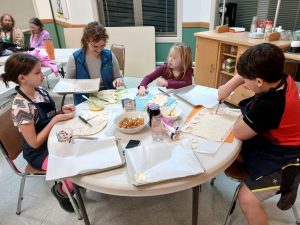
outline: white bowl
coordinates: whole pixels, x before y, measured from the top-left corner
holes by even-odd
[[[147,113],[143,112],[139,112],[133,111],[135,112],[125,112],[121,114],[116,117],[115,116],[114,123],[115,125],[118,130],[124,133],[131,134],[136,133],[144,129],[144,127],[148,124],[149,120],[149,117]],[[134,128],[120,128],[119,123],[125,118],[143,118],[144,120],[143,126],[142,124],[141,126]]]
[[[164,117],[172,120],[173,121],[175,120],[181,115],[182,111],[180,108],[176,107],[174,109],[172,112],[171,111],[173,109],[173,106],[171,106],[167,107],[161,108],[161,113]],[[171,116],[170,113],[170,111],[171,112]]]

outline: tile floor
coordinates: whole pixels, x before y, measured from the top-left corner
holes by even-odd
[[[187,190],[180,192],[162,196],[150,197],[121,197],[87,192],[84,200],[91,224],[96,225],[131,225],[135,224],[144,225],[187,225],[191,224],[191,216],[192,190]],[[83,221],[76,218],[75,214],[69,214],[62,210],[56,200],[51,194],[50,189],[54,182],[46,182],[41,178],[29,178],[26,180],[24,196],[21,215],[15,215],[19,186],[20,178],[12,172],[1,153],[0,154],[0,225],[84,225]],[[225,217],[237,183],[228,179],[224,174],[220,174],[217,178],[214,187],[207,183],[202,186],[202,190],[199,197],[199,225],[220,225],[224,224]],[[291,210],[285,211],[279,210],[276,206],[278,199],[278,195],[264,203],[270,218],[270,225],[289,225],[296,224]],[[237,206],[232,219],[232,224],[241,225],[246,224],[245,220],[238,206]],[[22,157],[18,157],[17,163],[20,167],[24,167],[25,163]],[[128,87],[136,87],[139,81],[133,78]],[[300,210],[300,201],[297,200],[296,204]]]

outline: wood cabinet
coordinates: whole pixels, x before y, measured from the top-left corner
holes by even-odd
[[[216,33],[213,31],[208,31],[204,32],[199,32],[194,34],[196,37],[195,82],[197,84],[217,88],[221,85],[225,84],[228,81],[236,74],[236,64],[240,56],[251,46],[265,42],[263,39],[254,39],[248,38],[248,32],[236,33]],[[242,100],[253,95],[252,91],[247,90],[241,86],[236,89],[233,93],[226,101],[236,105]],[[289,46],[290,42],[286,41],[276,41],[272,43],[285,50]]]
[[[217,58],[219,47],[219,42],[218,41],[202,38],[197,38],[196,47],[196,62],[195,79],[195,83],[210,87],[214,87],[216,86],[217,70]]]

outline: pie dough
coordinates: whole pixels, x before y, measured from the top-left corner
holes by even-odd
[[[108,104],[106,103],[110,104],[117,103],[118,101],[118,99],[117,90],[113,89],[108,89],[110,90],[103,90],[98,92],[97,95],[98,98],[107,101],[109,101],[105,103]]]
[[[167,96],[163,94],[158,94],[154,95],[154,96],[150,102],[149,100],[149,102],[157,104],[161,107],[165,105],[166,104],[168,100],[168,96]]]
[[[206,115],[201,118],[199,123],[193,127],[191,133],[198,136],[205,138],[212,141],[222,141],[225,136],[229,131],[233,125],[235,121],[236,120],[231,120],[227,118],[224,116],[218,114],[214,114],[212,115]]]
[[[107,124],[107,117],[101,113],[94,113],[90,112],[81,116],[89,122],[92,126],[90,126],[79,119],[78,117],[74,118],[74,122],[72,126],[71,126],[73,130],[73,135],[76,136],[86,136],[95,134],[103,130]]]
[[[229,132],[240,114],[240,110],[231,109],[227,108],[220,108],[218,114],[215,113],[215,109],[203,109],[198,112],[195,116],[182,127],[181,131],[192,134],[193,135],[202,137],[212,141],[223,141],[223,140]]]

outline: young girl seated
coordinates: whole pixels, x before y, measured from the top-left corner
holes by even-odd
[[[28,54],[17,53],[9,57],[5,64],[5,73],[1,75],[4,82],[7,87],[9,81],[15,82],[17,84],[16,88],[17,94],[13,102],[12,109],[12,116],[14,124],[22,134],[25,140],[23,147],[23,156],[30,166],[39,170],[47,170],[48,158],[47,140],[52,127],[58,122],[68,120],[74,117],[75,113],[75,106],[71,104],[63,106],[60,112],[57,113],[54,102],[44,88],[40,87],[44,79],[44,75],[41,71],[41,65],[38,59]],[[75,212],[67,196],[66,191],[62,188],[61,181],[52,187],[51,191],[57,199],[64,210],[70,212]],[[72,191],[73,187],[71,182],[66,180],[67,185],[69,190]]]
[[[138,96],[144,96],[147,91],[147,85],[153,81],[153,80],[157,79],[157,86],[175,89],[191,85],[192,83],[193,70],[192,67],[192,57],[191,48],[185,44],[181,43],[175,43],[171,48],[169,52],[167,62],[148,75],[144,77],[138,88]]]

